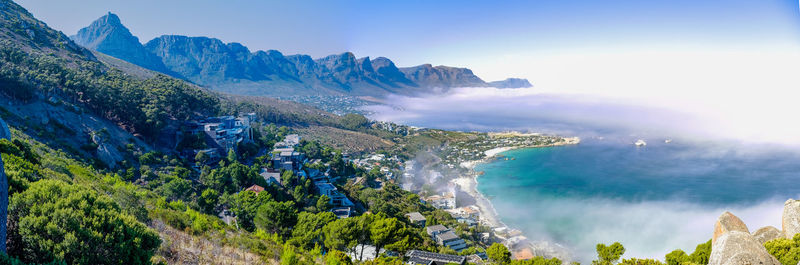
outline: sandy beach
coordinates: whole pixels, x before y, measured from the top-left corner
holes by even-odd
[[[480,163],[484,163],[504,152],[520,148],[537,148],[577,144],[581,142],[577,136],[570,138],[564,138],[564,141],[552,144],[537,146],[509,146],[493,148],[484,152],[485,157],[480,160],[462,162],[460,166],[469,169],[468,175],[451,180],[451,182],[455,184],[463,191],[467,193],[474,198],[480,213],[480,222],[494,229],[495,228],[507,227],[500,219],[500,218],[491,202],[483,195],[477,189],[479,173],[473,169]],[[530,249],[534,254],[544,256],[557,256],[563,258],[567,256],[566,252],[558,251],[560,247],[554,246],[547,242],[542,242],[530,243],[523,244],[528,246],[513,250],[516,251],[523,249]]]

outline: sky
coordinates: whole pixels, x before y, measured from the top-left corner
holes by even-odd
[[[534,70],[546,67],[555,54],[587,55],[627,52],[670,51],[770,51],[800,47],[800,14],[797,0],[686,0],[664,1],[623,0],[605,1],[577,0],[551,1],[459,1],[449,0],[369,1],[353,0],[331,1],[202,1],[178,0],[170,1],[150,0],[132,1],[110,0],[63,1],[59,0],[17,0],[21,5],[52,27],[71,35],[109,11],[119,15],[123,23],[143,42],[164,34],[216,37],[226,42],[239,42],[254,50],[276,49],[286,54],[302,53],[317,57],[348,51],[354,52],[357,56],[388,57],[401,67],[427,63],[467,67],[486,80],[494,80],[514,76],[532,79],[543,77]]]
[[[718,129],[742,138],[763,138],[763,131],[769,131],[772,142],[800,142],[800,124],[787,122],[800,112],[800,89],[800,7],[795,0],[689,0],[654,1],[639,0],[485,1],[424,0],[384,1],[343,0],[339,1],[191,1],[187,0],[155,1],[88,0],[79,2],[48,0],[18,0],[21,5],[52,27],[71,35],[109,11],[119,15],[123,23],[143,42],[164,34],[216,37],[226,42],[239,42],[254,50],[276,49],[288,55],[300,53],[318,57],[349,51],[359,56],[388,57],[401,67],[427,63],[471,68],[480,77],[488,81],[517,77],[529,79],[537,92],[599,97],[614,102],[669,108],[689,113],[696,113],[719,124]],[[479,95],[486,98],[496,95]]]

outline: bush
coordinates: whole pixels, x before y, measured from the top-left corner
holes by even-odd
[[[62,260],[69,264],[148,264],[155,250],[161,243],[157,233],[151,230],[131,216],[121,212],[119,206],[106,195],[101,195],[89,189],[52,180],[42,180],[31,184],[30,188],[13,196],[9,208],[9,227],[8,252],[13,256],[22,257],[24,262],[41,263]]]
[[[800,234],[796,234],[792,239],[781,238],[769,241],[764,244],[768,252],[780,261],[784,265],[796,265],[800,259]]]

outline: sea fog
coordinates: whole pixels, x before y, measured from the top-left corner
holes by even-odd
[[[800,176],[798,140],[778,127],[753,128],[731,115],[711,115],[681,104],[659,104],[652,101],[609,98],[576,94],[542,93],[534,89],[461,88],[443,96],[390,98],[391,105],[368,106],[368,110],[376,113],[370,118],[423,127],[471,131],[499,131],[512,130],[582,137],[583,142],[578,146],[552,150],[545,154],[510,153],[523,158],[516,162],[537,166],[536,170],[520,170],[520,165],[490,164],[481,167],[488,173],[479,179],[479,190],[488,194],[504,223],[523,230],[530,239],[558,243],[569,250],[572,259],[585,263],[595,258],[594,244],[620,241],[628,250],[624,257],[655,258],[663,260],[666,253],[679,248],[691,253],[695,246],[710,239],[716,218],[727,209],[742,218],[752,231],[767,225],[779,227],[783,201],[800,193],[795,184]],[[632,144],[639,139],[647,141],[646,149],[638,149]],[[516,181],[491,181],[500,177]],[[516,189],[515,193],[493,191]],[[505,183],[512,186],[492,185]]]

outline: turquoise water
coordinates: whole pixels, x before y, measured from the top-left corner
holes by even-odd
[[[663,259],[663,255],[676,248],[693,250],[695,245],[710,239],[715,218],[725,210],[730,210],[744,219],[753,231],[760,225],[774,225],[780,228],[780,212],[783,200],[800,194],[800,158],[796,153],[775,151],[743,153],[739,147],[723,148],[719,146],[648,141],[647,147],[638,147],[623,141],[585,139],[580,145],[545,148],[512,150],[501,154],[510,159],[500,159],[477,166],[476,170],[486,172],[478,180],[478,190],[491,200],[501,218],[507,225],[523,230],[530,239],[561,243],[577,259],[585,263],[594,257],[594,245],[598,243],[619,241],[629,249],[627,256],[651,257]]]

